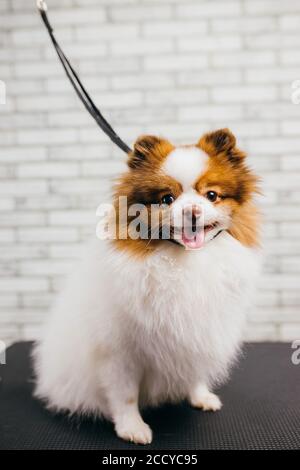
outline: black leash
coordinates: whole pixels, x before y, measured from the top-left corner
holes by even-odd
[[[94,119],[98,125],[109,138],[122,150],[126,153],[132,152],[130,148],[117,134],[101,113],[92,100],[82,84],[77,74],[59,45],[54,35],[53,29],[47,17],[47,6],[45,0],[37,0],[37,7],[59,58],[61,62],[66,74],[70,81],[77,95],[80,99],[87,110]]]

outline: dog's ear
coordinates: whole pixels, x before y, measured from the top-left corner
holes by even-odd
[[[229,129],[225,128],[219,130],[208,133],[202,136],[197,145],[200,148],[206,152],[210,156],[216,156],[220,154],[226,155],[229,159],[233,161],[238,161],[246,155],[236,148],[236,138]]]
[[[154,163],[159,161],[165,157],[169,153],[174,149],[173,145],[168,141],[164,139],[151,135],[141,135],[136,141],[134,145],[133,151],[129,154],[129,158],[128,163],[129,167],[133,169],[139,168],[146,162],[152,162]]]

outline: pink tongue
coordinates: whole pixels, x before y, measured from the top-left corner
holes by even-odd
[[[202,247],[203,247],[204,243],[205,235],[204,230],[201,230],[194,234],[190,237],[186,235],[183,230],[182,236],[182,240],[185,246],[190,249],[198,249]]]

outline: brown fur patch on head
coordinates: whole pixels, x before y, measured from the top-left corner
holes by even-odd
[[[259,246],[259,225],[261,217],[259,212],[255,205],[251,202],[248,202],[235,210],[233,214],[232,223],[229,232],[233,237],[240,241],[243,245],[252,247]]]
[[[229,233],[245,245],[250,246],[254,246],[258,244],[258,212],[252,201],[255,193],[259,193],[257,176],[246,166],[245,161],[246,154],[236,147],[236,140],[232,133],[227,129],[222,129],[204,135],[197,144],[199,148],[206,152],[209,156],[208,166],[205,174],[200,177],[195,186],[197,190],[200,194],[204,195],[210,190],[216,191],[219,196],[215,204],[226,206],[230,209],[232,216],[232,221]]]
[[[183,190],[180,183],[160,171],[161,166],[167,156],[175,147],[167,140],[153,136],[142,136],[137,139],[128,161],[129,171],[122,175],[115,185],[114,198],[114,203],[117,215],[117,236],[120,231],[125,230],[134,217],[127,217],[127,227],[121,227],[118,215],[119,211],[119,196],[126,196],[128,207],[134,204],[143,204],[145,207],[142,217],[145,222],[147,221],[150,229],[150,219],[149,214],[151,204],[160,204],[164,195],[172,194],[177,198]],[[118,248],[129,250],[130,252],[139,256],[144,256],[150,253],[160,240],[133,240],[129,237],[126,239],[117,238],[116,243]]]
[[[135,169],[151,164],[156,166],[160,164],[163,159],[174,149],[174,146],[167,140],[150,135],[143,135],[138,138],[134,145],[134,149],[129,155],[129,159],[128,164],[130,168]]]
[[[236,141],[234,136],[229,129],[225,128],[213,132],[207,133],[202,137],[198,143],[198,146],[204,150],[208,155],[213,156],[220,154],[222,152],[229,152],[235,147]]]
[[[161,165],[170,152],[174,150],[174,146],[167,140],[149,135],[143,135],[135,142],[133,151],[129,156],[128,164],[129,168],[128,172],[122,175],[116,187],[115,196],[117,197],[121,195],[127,196],[129,205],[136,203],[148,205],[160,202],[162,196],[171,192],[177,197],[182,189],[179,183],[172,178],[165,175],[160,172]]]

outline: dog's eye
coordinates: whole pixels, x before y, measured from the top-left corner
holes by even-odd
[[[214,191],[208,191],[206,194],[207,199],[212,202],[215,202],[217,200],[218,196],[218,194]]]
[[[171,194],[166,194],[168,195],[164,195],[161,200],[162,204],[171,205],[174,201],[175,199],[173,195]]]

